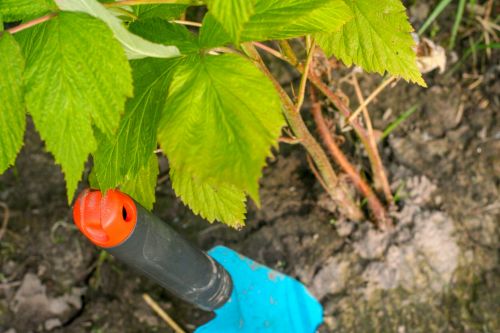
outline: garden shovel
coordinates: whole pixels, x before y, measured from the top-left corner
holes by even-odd
[[[108,190],[104,196],[100,191],[86,190],[80,194],[73,208],[74,221],[78,228],[91,242],[107,251],[115,257],[153,280],[173,294],[203,310],[214,311],[216,315],[214,319],[197,329],[195,333],[253,333],[257,332],[270,333],[314,333],[322,321],[322,308],[319,302],[313,298],[304,286],[296,280],[257,263],[223,246],[218,246],[210,250],[207,254],[189,243],[164,222],[149,212],[127,195],[117,190]]]

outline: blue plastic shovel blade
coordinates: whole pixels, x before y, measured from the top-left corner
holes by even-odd
[[[209,255],[219,262],[229,273],[233,281],[233,291],[231,297],[225,305],[215,310],[216,317],[211,321],[197,329],[196,333],[280,333],[314,333],[323,320],[322,316],[323,310],[321,304],[315,299],[301,283],[294,279],[262,265],[223,246],[218,246],[209,251]]]

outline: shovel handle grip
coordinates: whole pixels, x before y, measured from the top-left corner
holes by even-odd
[[[204,252],[190,244],[169,226],[125,194],[116,190],[110,190],[104,195],[99,191],[86,190],[78,198],[73,209],[74,221],[81,232],[95,244],[101,247],[119,260],[148,277],[176,296],[204,310],[210,311],[220,307],[226,303],[232,293],[232,280],[226,270],[217,262]]]

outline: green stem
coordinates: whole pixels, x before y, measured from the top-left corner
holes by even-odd
[[[370,138],[367,132],[357,119],[353,119],[350,124],[351,124],[364,147],[367,152],[372,170],[375,178],[375,183],[380,185],[383,190],[387,203],[392,203],[392,194],[390,191],[389,183],[384,170],[383,164],[376,145]],[[352,112],[338,96],[333,92],[329,88],[324,82],[311,71],[308,71],[308,78],[310,81],[332,104],[336,106],[346,119],[347,119],[351,116]],[[280,46],[285,56],[278,57],[296,68],[300,73],[304,73],[304,66],[298,62],[296,56],[289,43],[286,40],[280,41]]]
[[[304,66],[304,72],[301,79],[299,87],[299,92],[296,104],[296,109],[300,112],[304,99],[305,92],[308,76],[309,70],[313,55],[314,45],[315,45],[314,40],[309,37],[311,36],[306,36],[307,57],[306,62]]]
[[[329,194],[338,205],[340,211],[353,220],[358,221],[363,218],[363,213],[349,195],[347,189],[339,182],[336,174],[332,167],[327,155],[319,144],[309,131],[295,105],[279,83],[270,72],[260,56],[258,52],[252,44],[248,43],[243,45],[244,49],[251,58],[255,60],[257,64],[262,71],[272,82],[281,98],[284,107],[283,111],[290,127],[296,137],[312,158],[316,165]]]
[[[295,53],[290,45],[287,40],[282,40],[278,42],[280,43],[279,44],[282,52],[286,58],[289,63],[293,66],[296,67],[299,63]]]

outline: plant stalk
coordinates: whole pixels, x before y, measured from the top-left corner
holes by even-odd
[[[383,164],[375,141],[370,139],[369,134],[357,119],[352,119],[350,123],[367,152],[374,178],[374,182],[377,190],[383,192],[386,200],[390,205],[393,201],[393,198]],[[332,104],[336,106],[346,119],[350,118],[352,114],[351,110],[345,104],[319,77],[315,75],[313,71],[308,71],[308,79]],[[299,63],[295,54],[288,41],[284,40],[279,43],[284,56],[280,54],[279,58],[287,62],[296,68],[302,75],[305,71],[303,64]]]
[[[312,158],[325,185],[328,193],[337,204],[340,211],[350,219],[355,221],[359,221],[363,219],[363,214],[357,204],[353,201],[345,187],[339,182],[336,174],[331,165],[327,155],[316,140],[310,133],[294,103],[279,83],[270,72],[260,56],[258,52],[252,44],[247,43],[243,45],[245,50],[250,57],[255,60],[262,71],[272,82],[280,96],[284,107],[284,114],[293,133]]]
[[[384,230],[390,229],[392,225],[390,220],[386,213],[385,209],[375,194],[370,187],[361,177],[359,173],[352,165],[336,143],[333,138],[323,117],[320,104],[315,97],[314,89],[311,89],[311,98],[312,104],[311,111],[319,133],[325,145],[332,156],[347,174],[361,193],[364,195],[373,214],[376,222],[379,227]]]
[[[296,104],[296,108],[298,112],[300,112],[304,99],[305,92],[307,80],[308,80],[308,76],[307,74],[309,71],[313,56],[314,45],[314,40],[312,40],[310,36],[306,36],[307,59],[306,60],[304,67],[304,73],[302,76],[299,87],[299,91]]]
[[[389,182],[387,177],[379,155],[377,150],[377,155],[373,159],[370,159],[371,163],[376,166],[372,168],[375,175],[374,178],[374,185],[376,190],[383,193],[386,199],[388,204],[393,204],[393,198]],[[367,135],[370,146],[376,149],[377,145],[377,142],[374,135],[371,121],[368,110],[357,79],[355,73],[352,77],[353,83],[357,97],[361,105],[364,105],[362,109],[367,129]]]
[[[383,164],[377,148],[376,142],[372,141],[364,127],[359,123],[358,119],[352,119],[350,124],[353,128],[366,150],[374,176],[375,184],[380,184],[387,202],[391,204],[393,196],[390,189],[388,180],[385,173]],[[329,88],[324,82],[311,71],[309,73],[309,79],[314,85],[343,115],[347,119],[351,115],[351,111],[340,98],[333,92]]]

